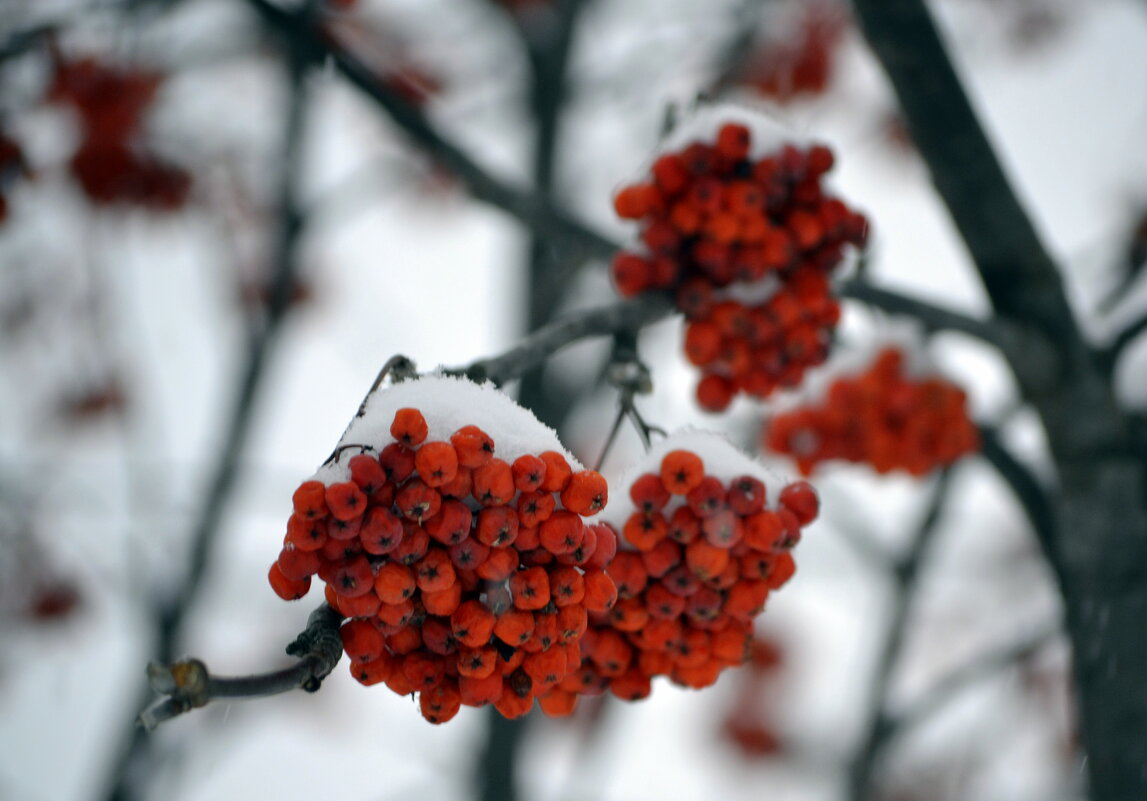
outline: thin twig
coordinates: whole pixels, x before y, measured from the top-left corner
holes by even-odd
[[[273,265],[274,271],[264,323],[252,333],[245,366],[239,379],[234,405],[223,436],[219,458],[215,465],[192,533],[186,573],[172,594],[158,605],[155,656],[159,663],[172,663],[186,617],[197,599],[219,533],[224,511],[238,478],[240,458],[254,420],[255,402],[273,349],[290,306],[290,297],[297,270],[296,250],[304,226],[299,207],[299,177],[308,95],[304,79],[309,56],[297,47],[289,47],[284,58],[289,97],[284,128],[284,149],[279,197],[279,228]],[[128,801],[137,797],[138,766],[142,766],[149,744],[137,729],[112,770],[108,801]],[[312,15],[314,3],[309,1],[297,14],[301,17]]]
[[[213,700],[264,697],[299,689],[314,693],[337,664],[343,651],[338,629],[343,616],[324,603],[310,615],[306,629],[287,647],[286,653],[300,657],[294,665],[271,672],[241,677],[213,676],[201,660],[188,659],[169,664],[151,663],[148,668],[150,687],[162,696],[140,714],[139,724],[149,731],[155,729],[158,725],[193,709],[202,707]]]
[[[500,355],[476,361],[468,365],[445,370],[447,374],[466,376],[476,381],[488,380],[500,385],[521,376],[524,372],[541,364],[562,348],[587,337],[611,335],[620,330],[636,329],[669,316],[674,311],[670,301],[663,296],[651,294],[628,301],[575,313],[537,329],[516,346]]]
[[[1062,633],[1062,626],[1054,623],[1022,639],[973,658],[938,681],[918,699],[910,703],[900,712],[889,716],[886,723],[888,738],[900,736],[913,726],[931,717],[936,711],[972,685],[1030,657]]]
[[[618,250],[617,245],[534,193],[516,188],[493,176],[478,164],[460,147],[439,130],[421,110],[386,85],[359,59],[317,28],[303,24],[300,20],[265,0],[247,0],[248,4],[271,26],[287,37],[305,42],[320,56],[327,59],[349,83],[373,101],[421,148],[437,162],[464,182],[474,197],[505,211],[522,222],[539,235],[577,251],[585,257],[609,259]]]
[[[898,662],[901,658],[908,622],[918,590],[920,570],[929,547],[934,539],[951,484],[951,468],[946,468],[939,474],[928,508],[919,524],[909,549],[895,567],[896,584],[892,616],[882,648],[872,674],[872,687],[869,694],[871,709],[867,730],[850,768],[849,798],[858,801],[871,797],[873,792],[872,777],[892,727],[887,711],[889,692]]]
[[[837,290],[841,297],[852,299],[891,314],[910,316],[922,323],[928,331],[952,331],[962,333],[998,348],[1006,357],[1015,356],[1019,345],[1018,333],[1010,329],[1006,322],[1000,319],[978,319],[873,285],[864,280],[854,278],[838,282]]]
[[[628,415],[628,409],[624,403],[619,403],[618,410],[599,456],[594,465],[593,470],[600,471],[615,441],[622,424]]]

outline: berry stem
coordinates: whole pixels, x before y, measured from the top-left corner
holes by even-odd
[[[629,411],[623,402],[619,404],[618,411],[614,419],[601,452],[593,467],[594,470],[600,472],[605,460],[615,441],[618,433],[622,424],[628,415]]]
[[[599,471],[615,441],[623,421],[628,417],[633,423],[647,451],[650,446],[649,434],[651,427],[647,426],[635,406],[634,399],[637,394],[649,394],[652,390],[652,382],[649,369],[640,359],[637,352],[636,332],[630,328],[615,331],[613,349],[610,362],[606,369],[606,379],[619,390],[618,412],[594,469]]]
[[[279,694],[297,689],[313,692],[318,690],[322,681],[335,667],[344,651],[338,629],[343,617],[324,603],[310,615],[306,629],[286,649],[288,654],[299,657],[296,663],[288,667],[265,673],[239,677],[213,676],[201,660],[185,659],[170,664],[150,663],[148,667],[149,685],[161,696],[140,714],[137,722],[148,731],[153,730],[163,722],[222,698],[255,698]]]

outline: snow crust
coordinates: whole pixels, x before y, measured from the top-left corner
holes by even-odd
[[[619,530],[636,509],[629,496],[629,488],[642,474],[659,473],[662,460],[667,453],[677,450],[691,451],[702,459],[706,476],[713,476],[726,485],[733,479],[748,474],[763,482],[766,487],[766,508],[776,509],[779,493],[790,482],[773,469],[743,452],[729,441],[723,434],[691,428],[685,428],[654,444],[651,449],[622,473],[620,480],[610,483],[610,504],[602,513],[600,520],[612,524]],[[663,511],[671,512],[685,502],[683,496],[673,495]]]
[[[702,103],[684,111],[659,145],[657,155],[672,151],[678,151],[695,142],[713,144],[721,127],[730,123],[742,124],[749,129],[751,136],[750,159],[757,160],[778,151],[786,144],[805,146],[812,143],[808,137],[800,134],[775,115],[763,108],[756,108],[740,103],[724,101]]]
[[[427,441],[447,441],[454,432],[467,425],[477,425],[494,440],[494,456],[511,463],[521,455],[552,450],[562,454],[575,472],[584,468],[572,454],[563,447],[556,433],[491,383],[479,384],[466,379],[438,374],[432,374],[381,388],[367,399],[362,415],[352,421],[340,439],[339,445],[370,445],[377,452],[394,441],[389,430],[395,414],[400,408],[416,408],[421,412],[428,425]],[[360,451],[349,448],[341,452],[337,460],[318,469],[311,478],[328,484],[349,480],[349,460]]]

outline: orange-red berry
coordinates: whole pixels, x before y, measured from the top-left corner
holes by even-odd
[[[419,410],[411,408],[402,408],[397,411],[390,427],[390,432],[396,441],[407,448],[414,448],[421,444],[426,438],[428,434],[428,426],[423,416]]]

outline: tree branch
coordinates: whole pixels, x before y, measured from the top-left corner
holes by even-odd
[[[476,163],[469,155],[434,126],[422,111],[382,83],[364,63],[316,27],[308,25],[265,0],[247,0],[248,4],[273,28],[283,36],[305,42],[314,49],[315,56],[327,59],[349,83],[369,98],[424,151],[465,183],[474,197],[501,209],[522,222],[538,235],[562,243],[568,248],[576,249],[583,257],[609,259],[616,252],[617,246],[536,194],[515,188],[491,175]]]
[[[1147,331],[1147,315],[1132,322],[1119,332],[1115,337],[1100,353],[1100,357],[1107,370],[1113,370],[1120,357],[1128,346]]]
[[[287,654],[300,657],[294,665],[272,672],[242,677],[212,676],[203,662],[196,659],[186,659],[170,664],[151,663],[148,667],[149,684],[153,690],[163,696],[148,707],[139,717],[139,724],[149,731],[166,721],[218,699],[263,697],[300,689],[314,693],[338,663],[343,651],[339,630],[342,616],[324,603],[310,615],[306,629],[286,648]]]
[[[949,58],[944,43],[923,0],[854,0],[855,13],[868,41],[886,71],[902,107],[914,142],[931,171],[933,181],[966,245],[996,310],[1004,316],[1036,327],[1056,342],[1078,338],[1073,316],[1065,295],[1060,275],[1014,191],[979,122]]]
[[[1011,643],[972,659],[940,680],[921,697],[887,720],[888,736],[899,736],[918,723],[931,717],[937,710],[956,697],[970,686],[1030,657],[1061,633],[1063,627],[1057,624],[1048,626],[1016,642]]]
[[[1056,569],[1056,576],[1062,575],[1058,568],[1059,555],[1057,545],[1056,516],[1047,492],[1035,475],[1024,465],[1002,444],[995,429],[988,427],[980,427],[981,453],[1011,489],[1024,511],[1041,546],[1044,553]]]
[[[618,331],[634,330],[669,316],[674,310],[669,299],[662,295],[648,294],[635,299],[576,313],[539,328],[520,343],[502,354],[473,362],[469,365],[446,369],[447,374],[464,376],[479,382],[488,380],[500,385],[519,377],[525,372],[538,366],[563,347],[588,337],[610,335]]]
[[[952,331],[962,333],[998,348],[1009,361],[1016,356],[1019,349],[1019,334],[1002,319],[981,320],[879,287],[858,279],[844,279],[836,285],[841,297],[848,298],[892,314],[911,316],[923,324],[928,331]]]
[[[213,469],[197,520],[191,534],[191,546],[186,573],[169,597],[160,599],[156,612],[157,622],[155,653],[158,663],[172,663],[185,619],[195,604],[218,536],[224,512],[239,473],[239,461],[254,419],[255,403],[269,360],[290,306],[290,296],[297,269],[296,250],[303,226],[298,187],[307,96],[304,78],[308,55],[293,41],[284,58],[289,97],[284,128],[284,148],[278,212],[279,226],[273,264],[274,269],[265,320],[252,334],[245,366],[239,379],[232,411],[223,435],[219,458]],[[136,729],[113,769],[108,801],[130,801],[137,797],[138,765],[143,765],[149,744]],[[301,19],[313,14],[313,0],[296,13]]]
[[[926,510],[917,528],[908,551],[898,562],[894,573],[896,580],[892,616],[880,654],[872,673],[872,686],[869,696],[871,704],[868,727],[850,767],[849,798],[853,801],[860,801],[873,796],[872,778],[879,758],[892,729],[887,710],[889,691],[902,650],[909,617],[918,591],[920,570],[930,544],[934,539],[951,484],[951,468],[945,468],[939,475]]]

